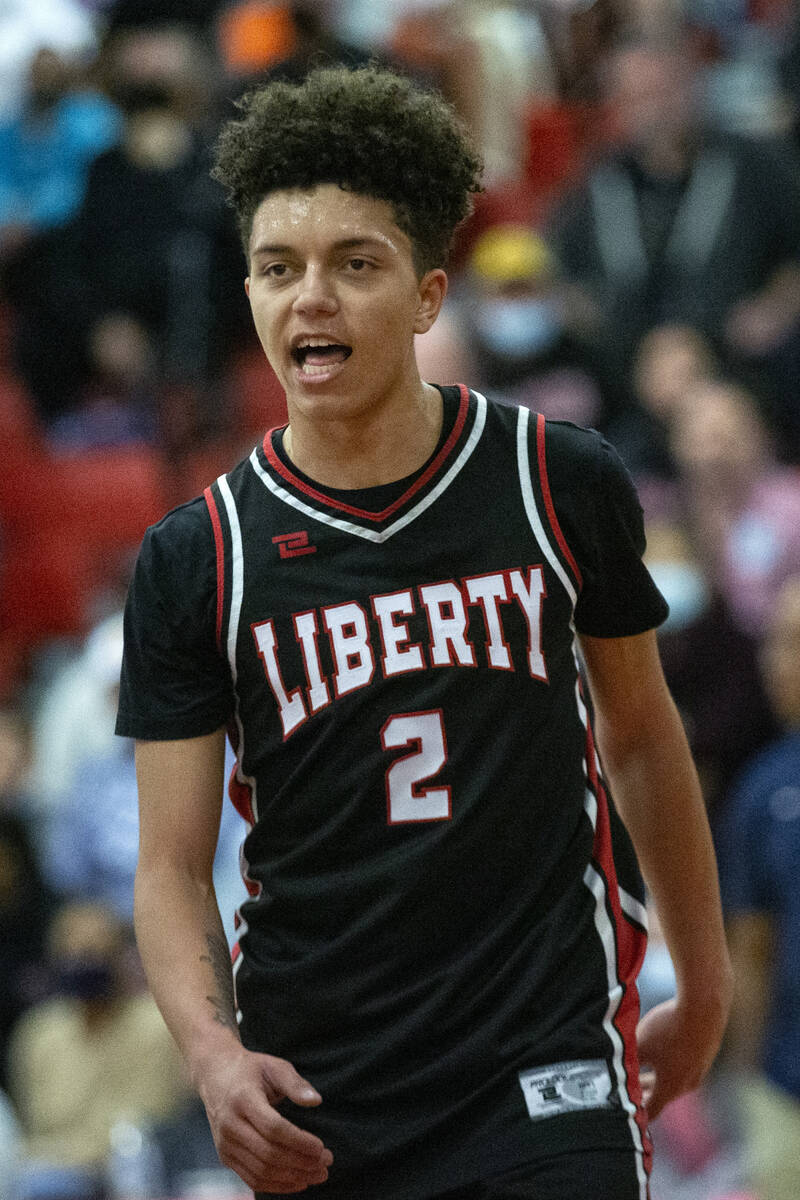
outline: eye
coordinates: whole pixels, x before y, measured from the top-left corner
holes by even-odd
[[[288,267],[286,263],[278,262],[265,264],[260,273],[266,277],[275,279],[284,277],[288,272]]]
[[[362,272],[371,265],[365,258],[355,257],[348,260],[348,265],[353,271]]]

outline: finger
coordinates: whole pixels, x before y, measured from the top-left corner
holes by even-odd
[[[257,1155],[250,1152],[238,1144],[232,1147],[223,1147],[220,1152],[221,1161],[241,1174],[240,1168],[248,1173],[248,1177],[256,1178],[264,1172],[265,1166],[264,1160]]]
[[[265,1130],[260,1130],[258,1124],[254,1127],[263,1134],[269,1142],[293,1153],[301,1159],[300,1165],[308,1165],[308,1160],[328,1165],[333,1161],[333,1157],[320,1138],[305,1130],[300,1129],[274,1110],[270,1108]]]
[[[271,1131],[275,1123],[283,1120],[272,1109],[268,1108],[265,1114],[246,1109],[222,1126],[216,1139],[220,1156],[225,1160],[226,1155],[235,1154],[253,1169],[262,1169],[266,1166],[281,1165],[290,1170],[315,1173],[325,1166],[324,1152],[302,1153],[291,1147],[283,1146],[273,1138]],[[260,1118],[263,1122],[266,1132],[255,1124]]]
[[[262,1175],[251,1175],[246,1169],[232,1161],[230,1165],[242,1181],[252,1192],[281,1193],[289,1193],[304,1192],[309,1187],[309,1183],[294,1183],[289,1181],[273,1180]]]
[[[322,1102],[322,1097],[314,1087],[296,1071],[292,1064],[286,1060],[265,1057],[264,1074],[271,1104],[284,1097],[301,1106],[315,1106]]]
[[[283,1152],[288,1152],[297,1157],[297,1165],[304,1168],[321,1162],[327,1165],[332,1161],[332,1156],[319,1137],[292,1124],[275,1109],[261,1092],[256,1092],[245,1097],[238,1110],[236,1126],[227,1133],[229,1142],[238,1136],[243,1121],[250,1129],[246,1143],[252,1151],[263,1158],[269,1149],[276,1146]]]
[[[261,1187],[259,1175],[238,1159],[236,1155],[229,1155],[222,1159],[224,1165],[234,1171],[237,1175],[250,1190],[254,1192],[258,1191]]]
[[[223,1144],[235,1151],[251,1156],[257,1163],[264,1164],[279,1159],[292,1168],[300,1170],[316,1169],[322,1162],[320,1153],[302,1153],[293,1148],[276,1143],[271,1131],[274,1120],[279,1119],[271,1108],[264,1117],[266,1132],[256,1124],[262,1114],[245,1112],[237,1121],[234,1127],[225,1131]]]
[[[320,1172],[313,1175],[298,1172],[290,1172],[275,1174],[270,1174],[270,1186],[275,1190],[284,1190],[304,1188],[321,1184],[328,1179],[328,1171],[324,1169]]]
[[[323,1146],[321,1150],[314,1148],[310,1154],[292,1144],[280,1142],[279,1137],[270,1132],[266,1137],[257,1133],[257,1142],[251,1144],[261,1162],[281,1162],[292,1169],[309,1172],[328,1167],[333,1161],[333,1155]]]
[[[272,1166],[261,1163],[249,1156],[233,1154],[227,1158],[227,1163],[253,1191],[284,1192],[295,1192],[303,1190],[310,1186],[324,1182],[328,1176],[327,1170],[322,1168],[314,1172],[295,1171],[278,1164]]]
[[[301,1192],[312,1186],[323,1183],[327,1178],[327,1172],[315,1176],[311,1176],[303,1173],[267,1170],[262,1170],[258,1172],[247,1172],[237,1171],[246,1183],[254,1192],[279,1193],[294,1193]]]

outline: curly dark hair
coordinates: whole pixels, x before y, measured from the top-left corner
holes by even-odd
[[[392,205],[397,224],[412,241],[415,266],[420,273],[446,262],[455,229],[472,212],[473,194],[481,190],[482,163],[459,116],[441,96],[390,70],[371,65],[354,69],[339,67],[314,69],[300,85],[276,81],[245,95],[238,103],[244,117],[228,122],[219,136],[212,176],[224,185],[237,215],[246,254],[254,215],[263,198],[272,191],[333,183],[350,192],[384,200]]]

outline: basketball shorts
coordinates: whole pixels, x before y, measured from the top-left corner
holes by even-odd
[[[428,1200],[648,1200],[649,1192],[641,1161],[641,1155],[632,1150],[608,1149],[576,1150],[543,1158],[489,1179],[431,1196]],[[255,1200],[291,1200],[272,1195],[258,1194]],[[325,1194],[323,1189],[309,1188],[303,1195]],[[353,1200],[382,1200],[382,1197],[359,1197]]]

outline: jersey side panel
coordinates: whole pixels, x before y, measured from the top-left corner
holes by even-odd
[[[576,701],[586,730],[585,760],[587,781],[586,809],[594,831],[592,862],[586,866],[585,883],[597,902],[595,916],[598,933],[604,947],[608,973],[608,1009],[603,1022],[613,1049],[612,1060],[622,1103],[629,1116],[633,1143],[642,1155],[642,1179],[645,1184],[652,1162],[652,1147],[648,1136],[640,1086],[636,1034],[639,1012],[639,999],[636,981],[646,950],[646,925],[640,924],[644,913],[643,905],[629,895],[625,913],[619,884],[609,795],[596,750],[590,712],[585,702],[583,680],[580,675],[576,640]],[[531,472],[538,513],[540,536],[549,538],[552,555],[559,554],[562,566],[562,580],[575,601],[583,583],[581,570],[563,534],[553,502],[547,473],[546,456],[546,420],[539,414],[534,418],[536,446],[536,473]],[[528,426],[528,412],[521,408],[518,420],[521,430]],[[616,836],[623,845],[627,835],[617,818]]]

